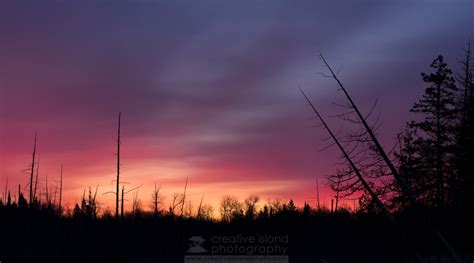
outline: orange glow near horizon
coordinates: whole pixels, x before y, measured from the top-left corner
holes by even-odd
[[[167,212],[174,193],[182,193],[188,176],[187,198],[196,210],[202,197],[203,203],[213,206],[215,218],[219,216],[219,206],[222,196],[231,195],[242,201],[250,194],[257,194],[260,198],[260,207],[269,200],[278,199],[286,203],[292,197],[298,206],[302,206],[305,201],[315,207],[315,180],[296,180],[282,176],[278,171],[268,170],[263,171],[258,167],[243,167],[239,168],[229,163],[220,165],[215,162],[210,163],[203,157],[193,157],[191,162],[181,162],[179,158],[169,158],[159,159],[145,158],[143,152],[128,148],[126,144],[122,144],[121,179],[125,184],[125,190],[138,187],[138,196],[143,210],[150,210],[152,194],[155,182],[160,188],[160,195],[164,197],[161,208]],[[101,213],[107,210],[114,212],[115,195],[106,193],[115,190],[116,165],[115,154],[109,149],[102,147],[87,149],[72,153],[64,152],[55,152],[45,153],[41,151],[42,139],[39,134],[38,141],[39,176],[39,193],[44,193],[45,181],[47,175],[50,188],[55,189],[59,180],[61,163],[64,167],[63,176],[63,206],[73,210],[74,203],[79,203],[83,193],[87,195],[89,186],[93,193],[98,186],[98,192],[97,197]],[[12,193],[12,198],[16,197],[17,187],[20,183],[23,193],[27,199],[29,175],[28,159],[31,163],[31,154],[26,154],[32,151],[25,140],[20,147],[27,153],[10,154],[1,154],[2,175],[8,175],[8,188]],[[330,194],[324,183],[320,183],[320,199],[322,204],[330,205]],[[134,192],[129,192],[126,197],[125,208],[130,211]],[[6,185],[7,176],[2,176],[2,194]],[[131,156],[135,151],[139,152],[137,157]],[[113,146],[113,142],[108,142],[109,146]],[[276,175],[274,180],[272,174]]]

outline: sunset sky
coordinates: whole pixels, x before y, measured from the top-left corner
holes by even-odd
[[[59,178],[60,164],[64,165],[64,199],[70,206],[79,199],[85,188],[99,186],[99,199],[103,208],[112,207],[113,195],[100,195],[112,190],[116,171],[116,133],[118,112],[122,111],[122,177],[129,188],[142,185],[139,192],[144,208],[148,208],[155,180],[170,201],[174,192],[181,192],[187,176],[189,196],[196,205],[204,193],[204,202],[217,205],[222,194],[230,194],[242,198],[253,193],[266,198],[295,199],[300,206],[305,199],[314,204],[316,176],[324,189],[325,176],[335,171],[338,154],[335,148],[323,152],[325,131],[314,127],[311,112],[297,88],[303,88],[326,116],[340,110],[332,102],[343,101],[334,81],[317,74],[325,71],[316,53],[322,51],[362,108],[367,111],[377,97],[383,123],[380,136],[386,148],[393,146],[395,136],[412,116],[408,110],[425,89],[419,73],[429,70],[429,63],[440,53],[455,70],[470,37],[474,36],[474,5],[472,1],[364,1],[354,0],[350,6],[326,1],[97,1],[0,1],[0,194],[7,178],[12,191],[20,184],[27,193],[28,170],[31,160],[34,132],[38,132],[38,147],[41,179],[47,175],[51,184]],[[322,200],[328,203],[331,197],[328,190],[322,189]],[[335,130],[342,126],[338,120],[329,119]]]

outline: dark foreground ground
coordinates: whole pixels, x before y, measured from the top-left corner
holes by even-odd
[[[3,207],[0,211],[0,263],[17,262],[184,262],[185,256],[218,255],[223,256],[234,255],[257,255],[288,256],[288,262],[418,262],[421,258],[429,262],[453,262],[431,229],[438,228],[453,246],[464,262],[473,262],[474,247],[473,234],[473,216],[451,211],[415,211],[397,215],[397,225],[391,225],[383,217],[376,215],[340,213],[314,213],[308,214],[296,213],[252,220],[243,219],[228,223],[202,221],[165,216],[142,215],[120,221],[110,218],[95,220],[83,218],[59,218],[51,214],[16,209],[14,210]],[[208,251],[201,254],[193,253],[202,249]],[[260,260],[251,262],[272,262]]]

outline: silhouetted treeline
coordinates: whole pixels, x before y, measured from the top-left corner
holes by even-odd
[[[306,204],[302,207],[297,207],[290,201],[286,203],[275,201],[252,213],[252,206],[245,206],[243,201],[239,210],[229,209],[235,211],[228,220],[208,220],[169,214],[140,211],[139,213],[127,213],[123,219],[116,219],[112,212],[96,217],[92,211],[93,201],[87,197],[84,204],[70,214],[59,217],[57,212],[46,207],[32,209],[27,206],[14,204],[0,206],[0,226],[3,226],[0,241],[0,253],[3,258],[64,258],[86,258],[154,259],[163,262],[182,262],[188,248],[187,239],[193,236],[201,236],[205,239],[221,235],[252,235],[256,234],[289,235],[288,247],[291,262],[317,262],[323,259],[329,262],[410,262],[418,258],[451,261],[434,239],[433,233],[429,232],[429,227],[438,226],[448,236],[465,262],[472,260],[469,256],[474,249],[470,238],[474,233],[471,222],[474,218],[470,216],[461,216],[457,210],[414,210],[394,214],[400,224],[394,227],[380,215],[372,214],[361,211],[351,213],[346,207],[332,212],[328,208],[315,209]],[[402,228],[410,233],[409,237],[400,234]],[[229,203],[237,201],[229,196]]]

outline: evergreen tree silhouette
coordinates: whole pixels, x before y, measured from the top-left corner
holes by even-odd
[[[427,176],[432,180],[428,182],[429,200],[436,206],[442,207],[446,205],[448,197],[448,190],[451,179],[453,167],[453,151],[455,140],[456,125],[458,116],[457,101],[456,94],[458,90],[455,84],[455,80],[450,69],[444,61],[443,56],[440,55],[432,62],[431,67],[436,72],[427,74],[421,73],[424,82],[430,85],[426,89],[424,94],[420,100],[416,102],[410,111],[416,113],[423,115],[424,119],[420,121],[413,121],[408,125],[412,128],[416,128],[423,133],[416,140],[417,145],[425,157],[424,163],[426,164]]]

